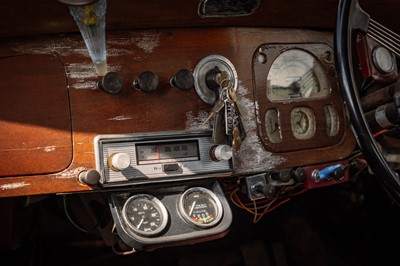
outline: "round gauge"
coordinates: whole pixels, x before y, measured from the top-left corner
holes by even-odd
[[[155,235],[159,233],[166,227],[168,219],[168,214],[166,209],[162,202],[155,197],[147,194],[138,194],[129,198],[125,203],[122,210],[122,214],[123,218],[128,225],[130,229],[139,234],[145,236],[151,236]]]
[[[338,134],[339,130],[339,121],[337,112],[333,106],[332,105],[328,105],[324,107],[325,116],[327,129],[326,131],[328,136],[334,136]]]
[[[272,64],[267,77],[267,97],[272,101],[294,100],[298,99],[324,97],[330,94],[330,86],[324,70],[319,60],[309,53],[299,49],[291,49],[282,53],[276,58]]]
[[[220,201],[216,195],[211,191],[207,189],[200,187],[195,187],[187,190],[183,193],[179,200],[179,210],[184,219],[188,222],[196,226],[205,228],[214,226],[222,219],[223,211],[222,205]]]
[[[313,137],[315,132],[315,117],[312,110],[310,108],[304,107],[296,107],[298,108],[294,108],[291,112],[291,126],[292,132],[294,137],[301,140],[309,139]]]
[[[282,139],[280,126],[278,113],[277,109],[268,109],[265,115],[265,128],[267,135],[268,138],[271,143],[277,143],[281,142]]]
[[[378,70],[384,74],[387,74],[393,71],[394,67],[394,59],[390,51],[382,46],[378,46],[373,50],[372,59],[373,57],[373,62],[375,66]]]

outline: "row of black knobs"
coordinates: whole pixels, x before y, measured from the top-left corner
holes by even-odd
[[[157,75],[153,72],[149,71],[145,71],[138,76],[133,82],[133,86],[138,89],[144,92],[149,93],[154,92],[158,88],[159,80]],[[119,73],[115,72],[109,72],[97,83],[97,87],[111,94],[116,94],[122,90],[123,86],[123,79]],[[170,84],[174,87],[186,91],[190,89],[194,86],[194,79],[193,75],[189,70],[185,69],[180,69],[170,80]]]

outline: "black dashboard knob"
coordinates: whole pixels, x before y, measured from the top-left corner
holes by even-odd
[[[159,82],[158,78],[156,74],[150,71],[145,71],[139,75],[137,79],[134,80],[133,85],[138,89],[143,91],[144,92],[149,93],[153,92],[157,89]]]
[[[81,172],[78,176],[78,180],[82,183],[89,185],[96,185],[99,183],[100,179],[100,174],[97,170],[93,169],[89,169],[89,170]]]
[[[192,73],[187,69],[181,69],[171,78],[170,83],[172,86],[178,88],[178,89],[186,91],[190,89],[194,86],[194,78]]]
[[[271,178],[274,180],[280,181],[285,183],[289,181],[291,177],[291,173],[290,169],[283,169],[279,171],[271,174]]]
[[[306,177],[306,173],[303,167],[299,167],[293,170],[292,171],[292,176],[298,181],[304,181]]]
[[[114,72],[109,72],[104,76],[103,76],[101,80],[97,83],[98,88],[99,88],[110,94],[116,94],[122,90],[123,86],[123,80],[121,76],[118,73]]]

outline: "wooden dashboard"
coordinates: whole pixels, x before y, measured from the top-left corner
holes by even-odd
[[[345,158],[352,153],[355,143],[344,115],[337,84],[333,86],[329,97],[335,104],[340,112],[341,134],[332,142],[322,145],[312,145],[313,141],[309,140],[310,148],[273,150],[265,146],[260,133],[261,122],[257,115],[259,102],[265,110],[268,103],[257,100],[257,82],[267,74],[254,68],[254,58],[262,45],[269,44],[300,45],[304,47],[317,43],[332,47],[332,34],[327,32],[293,29],[220,27],[216,28],[136,30],[112,31],[107,34],[108,71],[118,72],[123,78],[123,90],[114,96],[97,88],[98,78],[79,34],[69,34],[5,39],[0,44],[0,64],[3,70],[0,74],[3,81],[1,92],[0,121],[0,197],[101,190],[103,188],[84,185],[77,180],[78,174],[83,170],[96,168],[94,154],[94,139],[97,135],[153,132],[190,131],[210,128],[201,124],[212,107],[199,98],[194,89],[182,91],[169,85],[170,78],[181,68],[193,70],[198,62],[206,56],[216,54],[227,57],[236,68],[239,81],[238,100],[244,114],[242,118],[247,135],[239,151],[234,154],[234,175],[238,176],[275,169],[317,164]],[[152,93],[145,93],[132,87],[133,80],[144,71],[151,71],[157,74],[160,82],[157,90]]]

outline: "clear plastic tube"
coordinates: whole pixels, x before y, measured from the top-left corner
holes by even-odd
[[[105,29],[106,0],[99,0],[94,3],[86,5],[80,6],[69,6],[70,12],[77,24],[85,43],[91,58],[93,62],[97,72],[99,76],[104,76],[107,72],[106,52]]]

